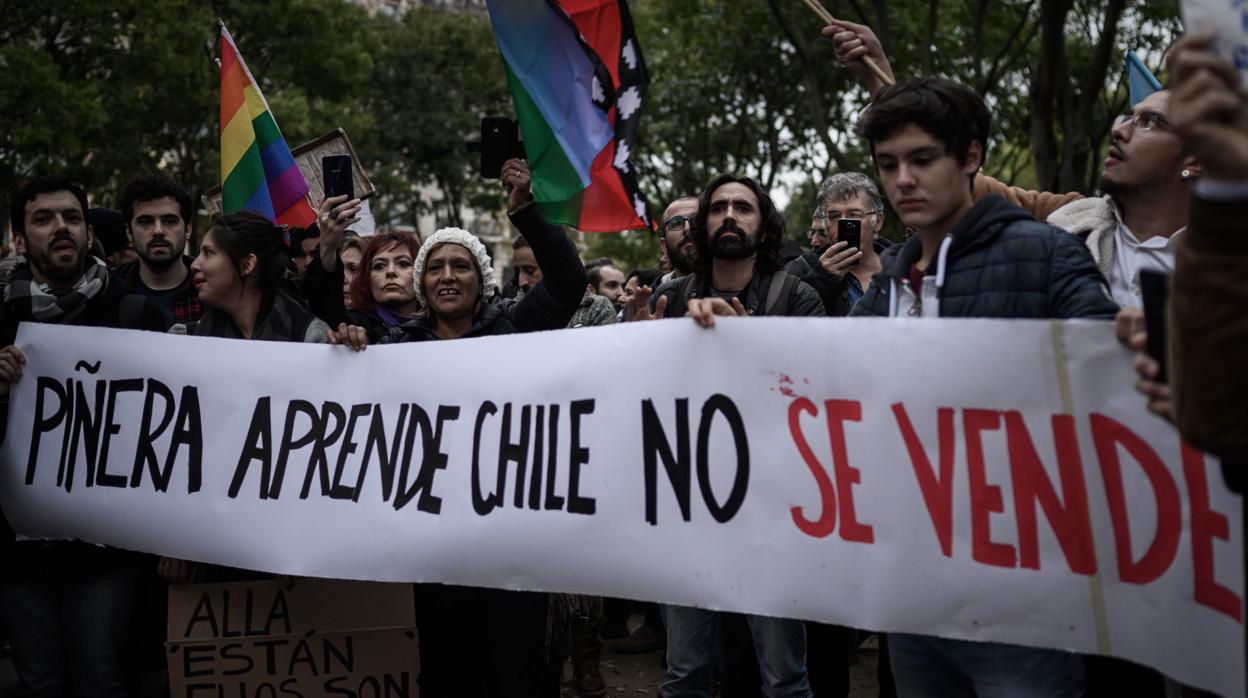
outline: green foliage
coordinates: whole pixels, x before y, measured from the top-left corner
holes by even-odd
[[[480,118],[492,115],[513,115],[501,61],[486,16],[465,13],[454,13],[414,7],[400,22],[380,21],[377,34],[377,62],[372,81],[377,144],[371,162],[380,182],[392,195],[383,200],[382,215],[389,218],[402,211],[414,225],[417,213],[434,212],[439,224],[461,225],[460,206],[496,210],[502,205],[496,182],[484,183],[477,174],[477,156],[468,152],[465,143],[478,137]],[[434,185],[441,197],[429,201],[421,185]]]
[[[145,169],[164,169],[198,194],[218,182],[217,16],[226,21],[292,146],[340,126],[345,128],[382,192],[373,207],[378,220],[411,223],[428,213],[440,224],[461,224],[461,210],[502,211],[496,183],[480,181],[463,142],[475,138],[480,117],[513,112],[500,61],[485,14],[414,7],[400,20],[369,16],[360,6],[341,0],[213,0],[207,3],[188,0],[0,0],[0,68],[6,76],[0,83],[0,188],[7,196],[24,176],[61,171],[84,182],[95,201],[111,205],[127,179]],[[819,22],[798,0],[633,0],[631,7],[652,81],[634,154],[653,215],[679,195],[696,194],[715,173],[726,170],[754,177],[785,199],[793,235],[806,227],[816,184],[835,171],[875,171],[853,127],[868,97],[854,76],[837,65]],[[965,0],[954,2],[830,0],[824,3],[834,14],[875,27],[899,77],[938,73],[966,82],[982,92],[994,111],[994,133],[985,170],[1001,179],[1029,186],[1088,191],[1094,186],[1113,115],[1125,107],[1122,52],[1132,46],[1153,66],[1178,32],[1177,0]],[[650,234],[587,236],[590,254],[611,256],[627,266],[654,266],[657,247]]]
[[[613,234],[585,234],[586,249],[582,255],[583,259],[589,260],[604,257],[612,259],[626,274],[637,268],[659,269],[661,253],[657,235],[647,230],[636,230]]]

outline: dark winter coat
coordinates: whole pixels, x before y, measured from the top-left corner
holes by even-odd
[[[941,252],[925,272],[938,280],[939,317],[1046,318],[1087,318],[1112,319],[1119,308],[1110,297],[1105,280],[1082,240],[1058,228],[1037,221],[1026,212],[996,194],[980,200],[954,228],[942,245]],[[908,293],[909,270],[922,254],[922,241],[917,235],[902,245],[894,245],[882,257],[883,270],[875,275],[866,294],[852,313],[856,316],[889,316],[899,294]]]

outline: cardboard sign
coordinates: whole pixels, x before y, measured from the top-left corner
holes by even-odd
[[[293,148],[291,154],[308,184],[307,200],[315,212],[324,198],[324,185],[321,158],[330,155],[350,155],[352,159],[352,171],[353,189],[357,197],[367,199],[375,194],[376,189],[355,152],[344,130],[339,128],[318,138]],[[221,214],[222,188],[218,185],[204,192],[201,199],[210,217]],[[366,228],[367,234],[371,234],[375,226],[370,213]]]
[[[407,698],[417,695],[418,659],[412,587],[408,585],[309,579],[281,579],[261,581],[194,585],[170,589],[167,653],[172,698],[353,696]]]
[[[0,475],[0,499],[13,526],[25,536],[82,539],[170,556],[287,574],[389,581],[421,581],[625,597],[898,631],[1103,653],[1155,666],[1188,684],[1242,696],[1244,683],[1242,503],[1224,487],[1217,462],[1182,444],[1172,427],[1149,413],[1134,386],[1130,352],[1116,344],[1111,323],[978,320],[729,318],[707,331],[684,319],[590,329],[375,347],[356,354],[343,347],[174,336],[24,323],[16,341],[28,357],[24,377],[13,386]]]

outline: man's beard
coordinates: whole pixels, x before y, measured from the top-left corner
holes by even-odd
[[[73,282],[82,274],[87,253],[87,249],[77,243],[69,233],[59,233],[52,236],[47,246],[41,249],[31,245],[27,246],[26,255],[28,262],[33,269],[37,270],[44,276],[54,281],[65,283]],[[53,262],[51,248],[63,239],[75,243],[75,256],[68,262]]]
[[[1117,199],[1124,197],[1128,197],[1138,192],[1139,187],[1132,185],[1128,185],[1117,182],[1102,175],[1099,181],[1098,188],[1103,194],[1108,195]]]
[[[668,260],[673,268],[683,274],[690,274],[693,270],[694,254],[687,255],[682,251],[683,243],[674,247],[668,247]]]
[[[756,253],[757,247],[757,241],[752,239],[737,225],[733,222],[727,222],[717,230],[710,242],[709,249],[712,258],[731,260],[738,260],[745,259]],[[726,236],[726,232],[732,232],[736,235]]]
[[[168,241],[169,247],[168,249],[170,254],[167,259],[154,259],[148,249],[135,249],[136,253],[149,268],[157,272],[162,272],[170,268],[176,263],[181,263],[182,250],[184,246],[180,247]]]

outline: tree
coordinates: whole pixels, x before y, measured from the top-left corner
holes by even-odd
[[[434,211],[440,224],[462,226],[461,210],[465,205],[490,211],[499,210],[502,205],[496,182],[483,182],[477,173],[477,156],[468,153],[465,143],[478,137],[480,118],[492,115],[514,115],[502,65],[487,19],[482,15],[417,7],[409,10],[400,22],[384,22],[378,33],[377,61],[373,76],[374,95],[371,104],[376,120],[377,149],[373,150],[373,167],[388,191],[382,214],[392,218],[396,212],[408,216],[414,222],[419,212]]]

